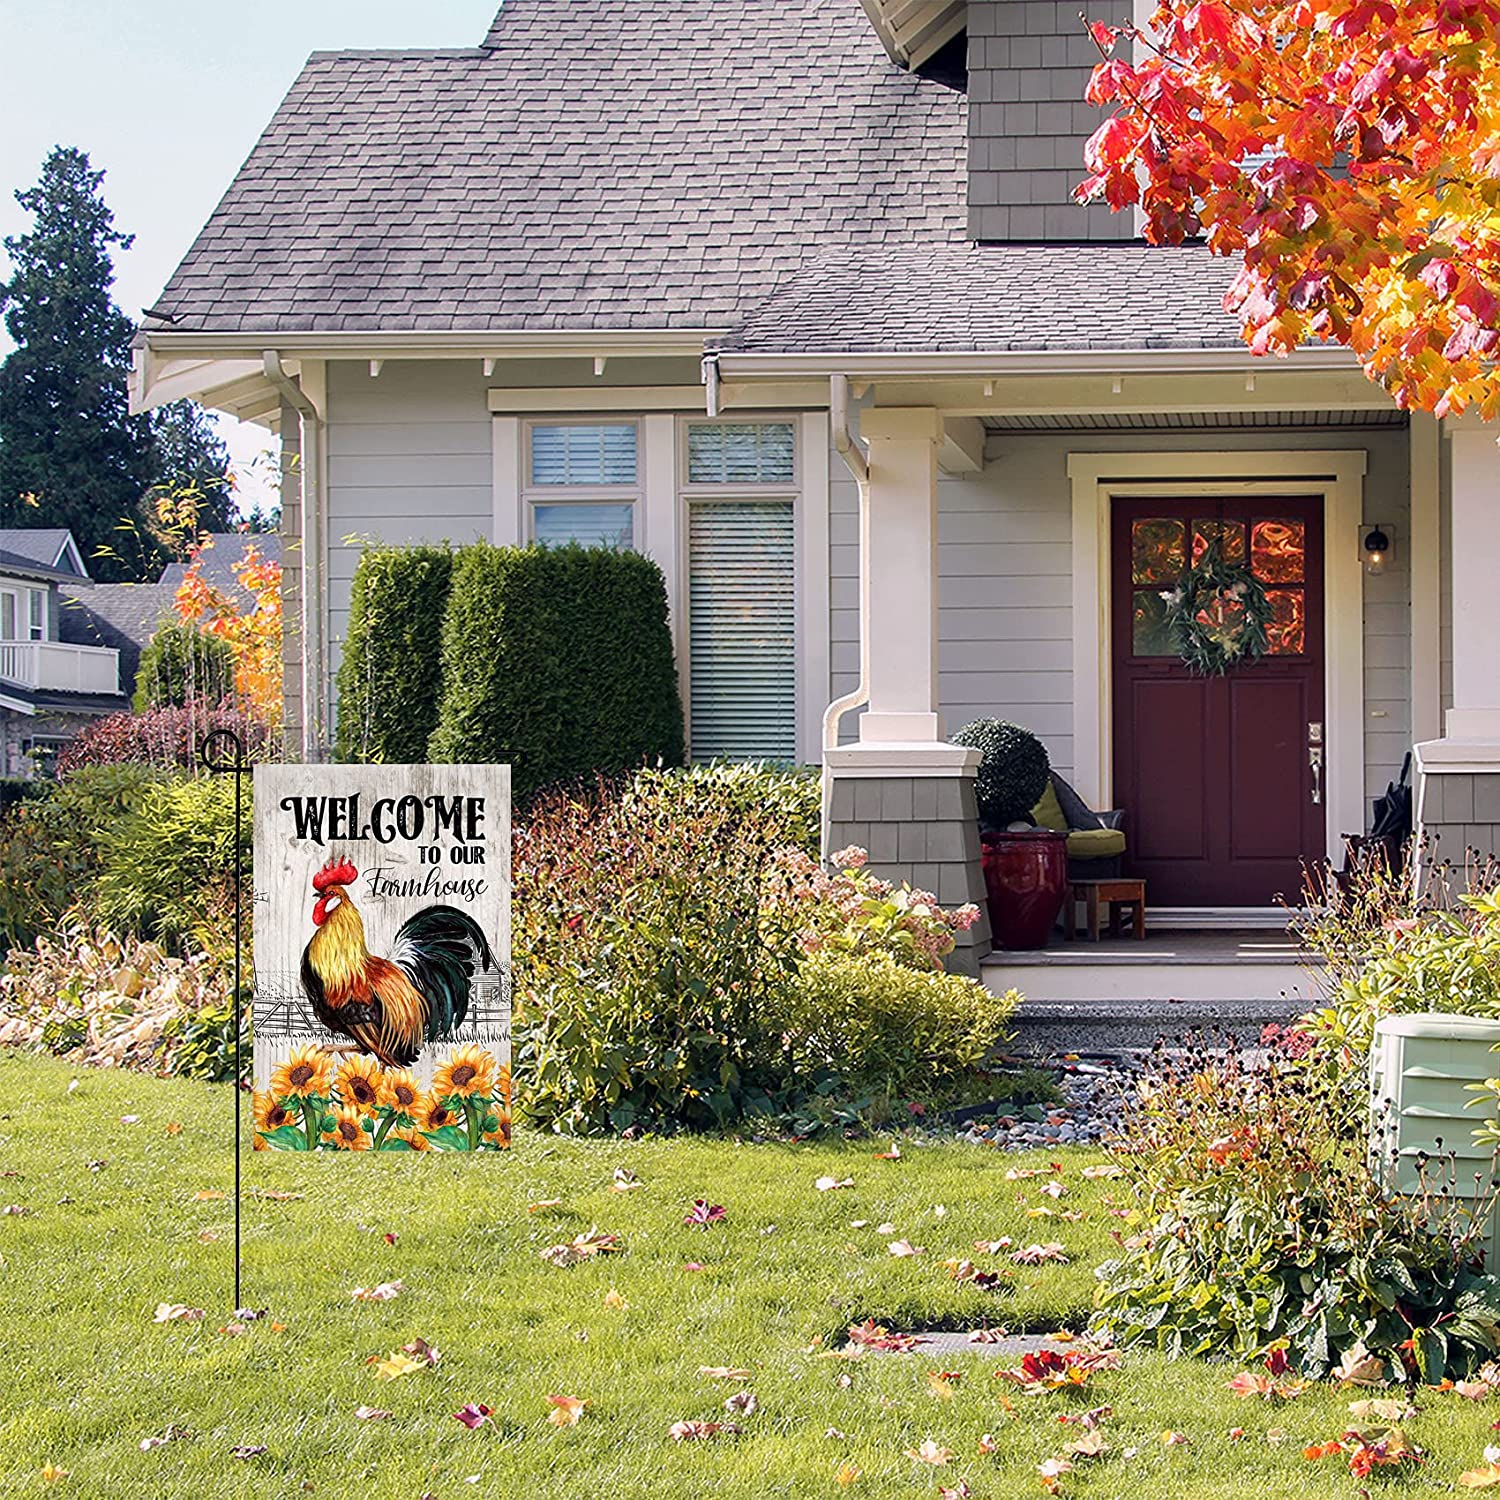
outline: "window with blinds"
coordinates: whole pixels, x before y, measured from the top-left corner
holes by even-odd
[[[533,540],[541,545],[558,546],[574,543],[587,547],[604,546],[627,551],[633,547],[633,504],[625,503],[533,503]]]
[[[530,455],[530,484],[537,487],[563,486],[584,487],[636,484],[637,475],[637,426],[633,423],[595,424],[536,424],[531,426]]]
[[[714,423],[693,423],[688,429],[688,480],[690,484],[791,484],[794,479],[794,427],[790,422]]]
[[[796,760],[796,639],[795,635],[794,506],[791,500],[696,499],[689,504],[690,744],[694,760],[728,759],[791,762]]]

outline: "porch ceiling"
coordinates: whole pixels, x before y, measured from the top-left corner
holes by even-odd
[[[1152,431],[1185,429],[1280,428],[1383,428],[1408,426],[1408,414],[1393,408],[1364,410],[1310,410],[1276,411],[1250,409],[1215,412],[1193,412],[1058,414],[1016,414],[986,415],[981,418],[989,431],[1079,431],[1112,430]]]

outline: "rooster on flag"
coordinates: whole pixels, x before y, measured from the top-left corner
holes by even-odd
[[[311,917],[315,930],[301,961],[301,983],[318,1020],[335,1035],[348,1038],[387,1068],[410,1068],[425,1045],[449,1039],[466,1018],[473,976],[498,967],[481,928],[466,914],[444,903],[423,908],[406,920],[396,933],[390,959],[369,953],[363,920],[347,889],[359,876],[353,863],[333,857],[313,876],[314,902]]]

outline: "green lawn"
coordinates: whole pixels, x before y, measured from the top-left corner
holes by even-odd
[[[1082,1178],[1089,1152],[1059,1153],[1068,1194],[1056,1203],[1005,1170],[1047,1162],[968,1147],[904,1145],[901,1161],[875,1160],[876,1143],[749,1146],[716,1141],[576,1143],[522,1134],[508,1158],[246,1156],[246,1188],[302,1192],[295,1200],[246,1199],[246,1301],[270,1318],[228,1335],[232,1212],[228,1090],[0,1057],[0,1203],[30,1210],[0,1217],[0,1469],[6,1495],[69,1494],[91,1497],[358,1496],[368,1500],[522,1494],[581,1500],[603,1497],[930,1496],[963,1478],[977,1500],[1040,1494],[1036,1465],[1079,1431],[1057,1424],[1057,1412],[1110,1402],[1109,1455],[1065,1477],[1063,1494],[1142,1497],[1351,1496],[1359,1491],[1339,1459],[1304,1463],[1301,1447],[1339,1432],[1352,1393],[1319,1389],[1282,1408],[1238,1402],[1223,1389],[1228,1370],[1133,1352],[1084,1392],[1001,1403],[992,1350],[826,1360],[812,1346],[867,1315],[889,1323],[1051,1329],[1086,1317],[1094,1262],[1108,1250],[1110,1182]],[[1408,1431],[1434,1458],[1399,1489],[1442,1494],[1479,1458],[1500,1405],[1428,1393]],[[954,1283],[941,1264],[950,1255],[1008,1267],[973,1252],[974,1240],[1062,1240],[1074,1263],[1015,1272],[1013,1289],[988,1293]],[[759,1403],[738,1438],[674,1444],[666,1430],[678,1419],[725,1419],[721,1402],[743,1386]],[[538,1252],[593,1226],[622,1235],[624,1252],[564,1270],[544,1263]],[[440,1364],[388,1382],[366,1363],[421,1336],[442,1351]],[[590,1402],[579,1425],[561,1431],[546,1421],[553,1392]],[[695,1197],[726,1205],[726,1223],[699,1231],[681,1222]],[[954,1451],[953,1463],[933,1469],[903,1455],[928,1437]],[[405,1289],[394,1301],[353,1303],[352,1290],[399,1278]],[[203,1322],[153,1323],[159,1302],[205,1308]],[[450,1415],[470,1401],[493,1407],[491,1422],[469,1432]],[[926,1377],[939,1366],[964,1374],[951,1399],[937,1399]],[[927,1253],[907,1259],[889,1255],[883,1220]],[[750,1378],[730,1384],[699,1376],[700,1366],[743,1366]],[[144,1453],[139,1444],[171,1423],[189,1435]],[[1084,1211],[1082,1221],[1027,1218],[1036,1206]],[[638,1175],[639,1191],[610,1191],[616,1167]],[[853,1177],[853,1188],[817,1192],[818,1176]],[[360,1404],[390,1409],[387,1420],[357,1420]],[[1190,1445],[1163,1447],[1164,1428],[1186,1432]],[[843,1463],[861,1472],[846,1490],[834,1478]],[[71,1472],[50,1484],[40,1474],[47,1463]],[[233,1457],[240,1444],[265,1444],[263,1455]],[[980,1456],[981,1434],[993,1433],[998,1451]]]

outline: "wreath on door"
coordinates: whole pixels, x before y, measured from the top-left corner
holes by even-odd
[[[1265,590],[1246,565],[1227,560],[1217,539],[1206,548],[1201,558],[1184,574],[1176,588],[1162,593],[1173,642],[1183,662],[1193,671],[1204,676],[1222,675],[1235,665],[1263,656],[1268,650],[1267,628],[1274,614]]]

